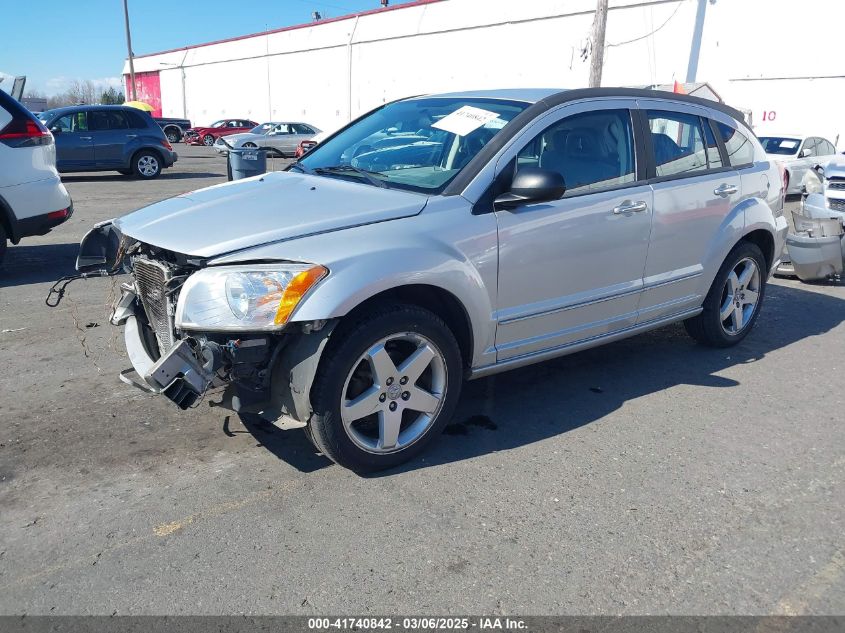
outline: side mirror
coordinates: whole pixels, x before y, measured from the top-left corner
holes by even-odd
[[[54,126],[50,128],[50,132],[55,135],[56,134],[58,134],[62,132],[62,128],[58,126]]]
[[[512,209],[527,203],[545,202],[560,199],[564,194],[566,190],[564,178],[559,172],[537,168],[523,168],[518,171],[514,177],[510,191],[499,196],[494,201],[494,208]]]
[[[799,152],[799,158],[803,158],[809,156],[810,156],[811,151],[807,148],[803,149]]]

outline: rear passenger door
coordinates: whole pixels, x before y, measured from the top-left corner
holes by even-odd
[[[134,131],[130,134],[129,125],[126,115],[118,110],[91,110],[89,114],[89,127],[93,138],[94,148],[94,155],[97,166],[101,168],[122,168],[128,160],[125,156],[124,148],[128,142],[138,136]]]
[[[643,276],[644,290],[639,309],[639,322],[643,323],[682,313],[700,305],[707,290],[702,284],[708,252],[725,222],[743,223],[742,215],[731,217],[742,195],[740,176],[728,163],[724,148],[716,139],[716,130],[707,117],[707,110],[691,105],[658,100],[640,100],[642,125],[646,128],[646,147],[649,159],[649,179],[654,191],[653,221],[648,255]]]
[[[533,354],[622,330],[635,324],[651,224],[652,191],[639,175],[632,109],[636,106],[634,100],[620,99],[568,105],[532,124],[513,147],[499,159],[506,175],[530,167],[561,172],[568,189],[561,199],[540,203],[527,203],[514,209],[496,211],[499,234],[499,272],[496,346],[498,360]]]

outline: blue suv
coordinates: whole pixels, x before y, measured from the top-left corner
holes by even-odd
[[[146,112],[126,106],[72,106],[45,111],[38,117],[54,135],[57,154],[57,170],[63,173],[71,172],[115,170],[125,175],[134,175],[143,179],[152,179],[159,176],[162,169],[172,166],[178,158],[159,125]]]

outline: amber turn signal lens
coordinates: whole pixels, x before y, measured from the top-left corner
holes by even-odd
[[[311,287],[328,274],[328,270],[322,266],[317,265],[296,275],[287,286],[282,295],[274,321],[275,325],[284,325],[298,304]]]

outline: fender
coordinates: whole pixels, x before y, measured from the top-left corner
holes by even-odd
[[[13,244],[17,244],[20,240],[20,233],[17,218],[14,213],[1,195],[0,196],[0,223],[5,229],[9,239]]]

